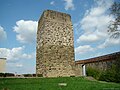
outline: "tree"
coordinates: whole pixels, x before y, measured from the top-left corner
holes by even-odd
[[[114,2],[114,3],[110,9],[112,15],[114,15],[115,20],[110,22],[110,24],[108,28],[109,28],[108,32],[109,32],[111,38],[119,38],[120,36],[120,3],[118,2]]]

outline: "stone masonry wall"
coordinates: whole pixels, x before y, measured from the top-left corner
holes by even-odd
[[[90,67],[93,68],[103,71],[107,69],[112,67],[112,66],[115,62],[113,59],[112,61],[100,62],[98,62],[86,64],[86,69]]]
[[[58,12],[50,10],[45,10],[40,19],[38,24],[37,39],[37,44],[36,51],[37,49],[36,56],[36,73],[38,74],[42,74],[44,78],[45,77],[54,77],[69,76],[73,76],[75,75],[74,70],[75,66],[74,59],[74,53],[73,36],[73,30],[72,26],[71,19],[70,15],[63,13]]]
[[[86,71],[88,67],[89,69],[89,67],[92,68],[97,69],[103,71],[104,71],[112,67],[112,65],[114,65],[119,64],[120,66],[120,52],[115,52],[117,53],[114,53],[106,55],[93,58],[92,58],[85,60],[80,60],[75,62],[76,64],[77,74],[75,75],[80,76],[82,75],[82,65],[85,65],[86,67]]]

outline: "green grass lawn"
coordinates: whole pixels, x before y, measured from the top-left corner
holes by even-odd
[[[8,90],[120,90],[120,84],[118,83],[110,83],[106,82],[92,81],[88,80],[83,77],[61,77],[59,78],[0,78],[0,90],[5,90],[2,88],[8,88]],[[67,83],[67,86],[59,86],[58,83]]]

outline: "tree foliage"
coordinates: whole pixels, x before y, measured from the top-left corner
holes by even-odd
[[[114,3],[110,9],[112,15],[114,16],[115,20],[110,22],[110,25],[108,26],[109,30],[108,31],[110,35],[111,38],[119,38],[120,36],[120,2],[114,2]]]

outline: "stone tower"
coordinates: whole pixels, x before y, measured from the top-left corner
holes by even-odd
[[[68,14],[63,13],[55,11],[49,10],[45,10],[47,11],[44,11],[38,23],[37,39],[36,56],[36,74],[42,75],[44,77],[53,77],[70,76],[74,76],[74,65],[75,67],[74,58],[74,50],[73,33],[73,29],[70,15]]]

